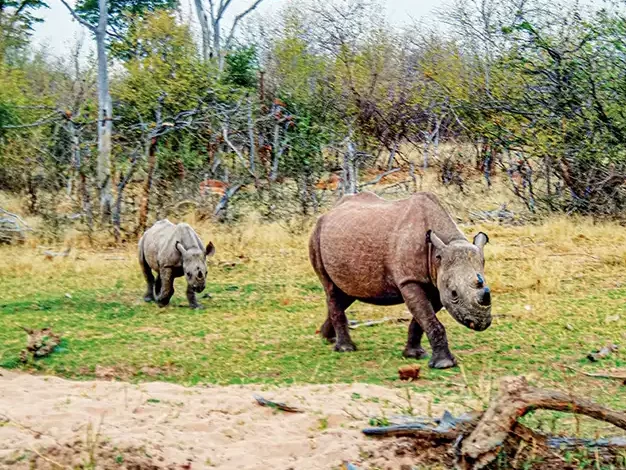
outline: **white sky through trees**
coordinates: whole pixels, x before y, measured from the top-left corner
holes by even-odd
[[[59,0],[48,0],[49,9],[41,9],[36,15],[44,19],[43,23],[36,26],[34,41],[36,47],[45,49],[49,53],[55,56],[64,56],[66,51],[71,47],[82,34],[85,39],[85,46],[92,48],[91,40],[87,31],[71,18],[69,13]],[[434,10],[443,3],[438,0],[381,0],[382,4],[386,6],[388,16],[390,21],[396,24],[404,24],[411,21],[411,18],[417,19],[430,17]],[[265,0],[257,10],[261,14],[268,11],[274,11],[290,1],[297,2],[297,0]],[[234,0],[230,12],[232,16],[249,6],[250,0]],[[189,12],[194,4],[189,0],[180,0],[184,11]],[[198,25],[196,15],[191,15],[190,19],[195,29]],[[70,4],[75,2],[70,0]]]
[[[67,56],[66,52],[72,47],[81,36],[84,40],[83,56],[87,55],[89,50],[93,50],[92,40],[87,31],[71,18],[69,13],[59,0],[48,0],[50,9],[41,9],[36,15],[45,19],[43,23],[36,26],[34,41],[36,49],[44,49],[50,54],[58,57]],[[416,21],[423,20],[427,23],[433,21],[437,10],[441,8],[452,0],[378,0],[386,9],[387,16],[391,23],[398,25],[402,25]],[[265,0],[255,13],[261,14],[278,10],[289,2],[297,3],[299,0]],[[193,0],[180,0],[183,12],[192,25],[197,34],[199,29],[193,6]],[[230,15],[226,15],[226,26],[233,16],[248,7],[252,0],[234,0],[229,11]],[[601,6],[605,0],[584,0],[578,3]],[[69,0],[71,4],[76,0]],[[574,2],[576,0],[565,0]]]

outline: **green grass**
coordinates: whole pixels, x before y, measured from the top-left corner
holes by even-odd
[[[222,261],[243,251],[251,259],[234,267],[212,264],[203,311],[186,309],[183,279],[178,279],[171,306],[162,309],[143,302],[143,279],[131,253],[125,261],[105,261],[99,253],[83,252],[78,260],[43,261],[20,248],[4,249],[4,263],[14,269],[0,269],[0,366],[78,379],[110,377],[133,381],[160,380],[189,384],[286,384],[360,382],[406,386],[396,378],[398,367],[409,362],[400,356],[406,340],[407,324],[387,324],[360,328],[351,332],[359,350],[351,354],[338,354],[315,333],[325,317],[324,294],[306,260],[305,237],[284,235],[288,255],[262,243],[229,245],[224,234]],[[608,245],[615,242],[615,234],[582,247],[570,233],[579,229],[558,221],[556,226],[507,229],[490,227],[495,248],[488,246],[487,273],[494,291],[494,323],[486,332],[475,333],[454,322],[444,310],[439,316],[447,328],[450,346],[463,367],[442,371],[428,369],[424,360],[422,378],[411,386],[412,391],[430,393],[437,402],[469,403],[469,399],[487,401],[493,384],[503,375],[526,375],[533,384],[567,390],[618,409],[626,408],[626,388],[616,381],[592,379],[563,368],[569,366],[590,371],[626,367],[624,351],[596,364],[589,364],[586,353],[609,342],[624,343],[626,328],[626,286],[621,285],[625,265],[623,253]],[[19,352],[25,345],[25,335],[19,326],[34,328],[49,326],[63,335],[63,342],[51,356],[24,365],[19,362]],[[405,307],[377,307],[356,303],[350,310],[350,318],[367,319],[404,315]],[[552,257],[554,236],[566,248],[575,242],[578,250],[589,248],[600,261],[583,257]],[[546,238],[531,254],[525,248],[511,249],[530,232],[539,240]],[[536,414],[535,421],[549,423],[561,414]],[[607,323],[607,317],[618,315],[620,319]],[[523,259],[508,260],[512,253]],[[556,283],[554,272],[563,273]]]

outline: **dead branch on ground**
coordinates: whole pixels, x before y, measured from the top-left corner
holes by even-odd
[[[615,411],[589,401],[581,399],[559,391],[545,390],[529,386],[524,377],[508,377],[501,380],[499,393],[485,412],[468,413],[456,418],[446,411],[440,419],[417,418],[413,422],[392,426],[364,429],[365,435],[378,436],[411,436],[433,446],[448,443],[452,448],[456,468],[465,470],[485,468],[492,464],[502,452],[518,460],[521,451],[527,444],[534,456],[542,456],[544,464],[551,459],[557,462],[556,468],[562,468],[563,452],[583,448],[592,450],[598,458],[610,461],[619,458],[618,453],[626,451],[626,438],[620,437],[591,440],[541,434],[519,423],[518,419],[532,411],[541,409],[581,414],[602,421],[610,423],[626,431],[626,413]]]

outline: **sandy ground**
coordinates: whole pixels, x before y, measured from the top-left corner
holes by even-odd
[[[400,468],[414,460],[395,444],[393,449],[387,443],[367,438],[360,431],[372,416],[402,415],[407,406],[406,395],[395,389],[365,384],[294,386],[286,388],[242,386],[208,386],[190,387],[158,382],[135,385],[119,382],[96,381],[79,382],[0,370],[0,468],[71,468],[92,463],[90,468],[219,469],[324,469],[341,468],[342,462],[348,461],[360,468]],[[253,393],[300,408],[304,413],[287,413],[259,406],[253,398]],[[417,414],[426,415],[429,409],[437,416],[444,410],[436,405],[430,406],[428,397],[412,394],[411,405]]]

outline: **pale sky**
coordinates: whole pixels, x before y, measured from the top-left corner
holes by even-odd
[[[50,8],[40,10],[37,14],[45,20],[42,24],[37,25],[34,38],[36,44],[48,50],[48,52],[56,56],[64,56],[67,49],[83,34],[85,39],[85,46],[92,46],[90,36],[86,33],[85,29],[72,19],[65,6],[58,0],[48,0]],[[404,24],[412,18],[417,19],[426,18],[432,14],[434,9],[441,5],[441,0],[381,0],[386,7],[389,20],[396,24]],[[298,0],[265,0],[257,10],[261,14],[265,11],[275,10],[288,2]],[[252,0],[234,0],[231,7],[231,13],[236,14],[251,4]],[[184,11],[190,11],[191,5],[189,0],[180,0]],[[195,16],[191,16],[192,23],[197,24]],[[68,1],[73,4],[73,0]]]

